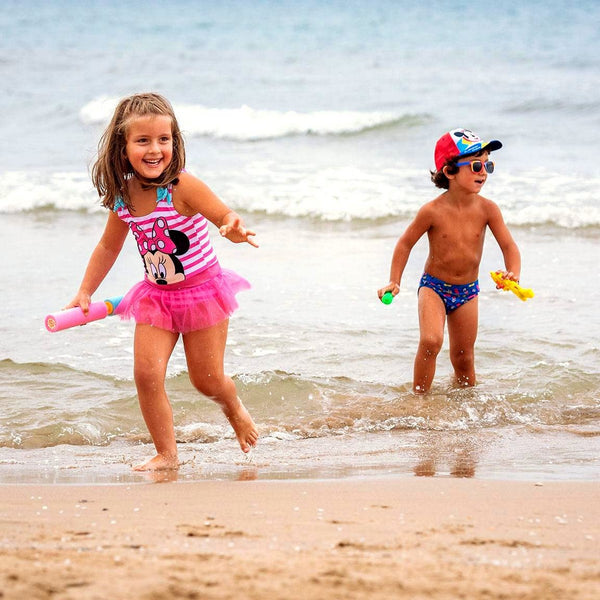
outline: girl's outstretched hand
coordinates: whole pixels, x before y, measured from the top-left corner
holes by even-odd
[[[245,228],[240,217],[236,215],[230,223],[223,224],[219,229],[220,235],[235,243],[241,243],[246,242],[253,246],[258,248],[258,244],[249,236],[256,236],[254,231]]]

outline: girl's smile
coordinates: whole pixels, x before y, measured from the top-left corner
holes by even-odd
[[[130,124],[127,131],[126,155],[134,171],[143,178],[154,179],[160,176],[170,163],[173,155],[172,119],[166,115],[149,115],[134,119]]]

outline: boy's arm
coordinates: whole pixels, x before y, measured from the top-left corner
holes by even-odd
[[[122,248],[128,232],[128,226],[112,210],[109,214],[103,235],[92,253],[79,289],[75,297],[65,308],[80,306],[84,313],[87,313],[91,298],[114,264]]]
[[[521,268],[521,258],[519,249],[504,221],[502,214],[499,208],[495,203],[489,201],[489,209],[488,225],[498,244],[503,255],[507,278],[518,282],[520,278]]]
[[[399,292],[401,279],[412,249],[422,235],[428,231],[431,226],[431,208],[429,203],[420,209],[415,218],[409,225],[397,242],[393,254],[390,272],[390,279],[389,283],[378,291],[379,298],[387,291],[391,291],[394,296]]]

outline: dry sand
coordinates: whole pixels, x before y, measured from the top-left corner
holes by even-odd
[[[600,599],[600,482],[509,482],[443,478],[274,481],[221,481],[100,486],[43,486],[11,485],[0,487],[0,599],[202,599],[225,598],[262,599],[399,598],[422,599]]]

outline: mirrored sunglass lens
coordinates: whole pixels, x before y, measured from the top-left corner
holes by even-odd
[[[471,168],[474,173],[478,173],[482,171],[483,165],[481,161],[475,161],[471,162]]]
[[[485,164],[485,168],[487,172],[491,174],[492,173],[494,172],[494,163],[491,161],[487,161]]]

